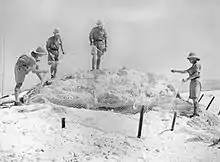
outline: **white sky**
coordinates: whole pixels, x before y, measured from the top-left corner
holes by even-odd
[[[201,56],[201,62],[203,69],[203,79],[209,79],[220,78],[220,73],[215,69],[220,69],[219,59],[220,45],[220,2],[216,0],[147,0],[77,0],[0,0],[0,36],[5,38],[6,73],[5,80],[6,84],[6,89],[13,89],[15,83],[13,69],[17,57],[24,53],[28,53],[39,45],[44,45],[48,37],[52,35],[52,31],[56,27],[60,29],[64,44],[64,49],[70,58],[65,68],[69,70],[78,67],[85,68],[90,68],[91,57],[89,51],[88,34],[98,19],[103,19],[108,35],[108,51],[103,58],[103,68],[115,68],[123,66],[140,70],[159,73],[170,74],[170,69],[184,69],[190,66],[186,58],[189,51],[195,52]],[[29,75],[24,85],[30,85],[34,83],[39,82],[34,75]],[[70,56],[74,53],[78,54],[74,56]],[[183,78],[184,76],[179,75],[177,76]]]

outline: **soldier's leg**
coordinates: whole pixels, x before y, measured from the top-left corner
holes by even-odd
[[[196,81],[191,81],[190,84],[190,97],[193,101],[194,111],[192,116],[190,117],[199,116],[199,106],[198,99],[200,95],[201,90],[201,86],[200,82],[195,80]]]
[[[22,85],[22,84],[24,81],[26,75],[25,71],[21,68],[19,66],[15,65],[14,72],[15,76],[15,80],[16,84],[14,91],[15,97],[15,105],[19,105],[18,102],[19,104],[19,99],[18,99],[19,97],[20,89]]]
[[[53,75],[55,79],[57,71],[58,63],[59,62],[55,61],[54,66],[54,75]]]
[[[53,63],[54,65],[54,60],[52,55],[49,51],[48,53],[48,65],[50,66],[50,70],[51,78],[53,78],[54,70]]]
[[[194,112],[193,113],[190,117],[192,117],[199,116],[199,111],[198,113],[199,109],[199,105],[197,99],[193,99]]]
[[[93,54],[92,61],[92,69],[93,71],[96,67],[97,59],[97,47],[95,46],[93,46],[92,51],[92,56]]]
[[[54,79],[56,77],[58,65],[59,61],[58,54],[53,58],[55,59],[54,64]]]
[[[93,54],[92,59],[92,69],[93,71],[96,67],[96,59],[95,54]]]
[[[52,65],[50,65],[50,69],[51,77],[52,78],[54,70],[53,69]]]
[[[98,55],[97,58],[96,69],[99,69],[100,67],[101,59],[101,55]]]
[[[97,65],[96,69],[99,69],[100,68],[101,58],[101,57],[103,54],[104,45],[103,42],[99,42],[98,46],[96,47],[98,48],[97,53]]]
[[[22,85],[22,83],[17,83],[15,87],[15,105],[18,105],[19,101],[19,99],[20,89]]]
[[[54,76],[54,61],[50,61],[49,65],[50,67],[51,78],[55,77]]]

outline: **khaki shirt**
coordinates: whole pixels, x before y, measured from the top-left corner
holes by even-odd
[[[46,47],[48,51],[53,50],[59,50],[59,46],[62,45],[62,41],[60,36],[53,36],[49,38],[46,44]]]
[[[103,42],[107,43],[107,34],[105,30],[106,29],[101,28],[103,29],[97,28],[99,27],[94,27],[91,31],[89,35],[89,38],[90,42],[93,42],[93,40],[96,41],[105,41]]]
[[[30,55],[23,55],[19,57],[17,61],[16,66],[22,70],[24,70],[27,75],[31,70],[39,69],[38,68],[35,58],[34,58]]]
[[[200,77],[201,69],[201,65],[197,62],[193,64],[190,68],[186,70],[188,73],[190,78],[191,77],[195,75],[198,76],[194,79],[199,79]]]

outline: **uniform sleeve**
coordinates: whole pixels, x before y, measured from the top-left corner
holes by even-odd
[[[105,45],[107,48],[107,33],[105,29],[104,28],[104,33]]]
[[[105,29],[104,30],[104,38],[107,39],[107,33]]]
[[[192,66],[185,71],[190,74],[192,70],[193,66]]]
[[[50,38],[49,38],[46,43],[46,48],[48,52],[50,49],[50,42],[51,44]]]
[[[36,62],[32,57],[30,61],[30,66],[33,67],[37,68],[35,67],[37,67],[37,63]]]
[[[93,41],[93,39],[94,27],[89,34],[89,40],[91,44]]]
[[[60,36],[58,37],[59,45],[62,45],[62,40]]]
[[[59,35],[59,44],[60,46],[62,51],[64,51],[63,48],[63,43],[61,37]]]

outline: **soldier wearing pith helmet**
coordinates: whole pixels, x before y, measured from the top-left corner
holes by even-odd
[[[51,78],[55,78],[56,76],[58,64],[59,63],[60,49],[62,50],[63,55],[65,54],[63,49],[63,45],[62,40],[59,33],[60,33],[58,29],[56,27],[53,32],[54,35],[49,38],[46,43],[46,47],[48,54],[48,65],[50,66]]]
[[[20,89],[24,81],[27,74],[31,71],[31,72],[36,74],[41,81],[42,86],[43,84],[44,79],[41,75],[41,73],[46,73],[49,71],[45,70],[40,70],[38,64],[37,66],[37,62],[39,62],[42,56],[47,55],[46,50],[39,46],[36,50],[32,51],[31,54],[26,55],[26,54],[20,56],[17,61],[14,68],[15,80],[16,84],[15,89],[15,105],[17,106],[21,105],[18,98],[20,91]]]
[[[189,53],[187,58],[192,65],[191,67],[185,70],[171,70],[171,72],[176,73],[174,72],[185,74],[183,73],[188,73],[189,75],[189,77],[188,78],[181,80],[184,82],[190,81],[189,92],[189,99],[192,99],[193,101],[194,107],[194,111],[192,115],[190,117],[200,116],[199,115],[199,108],[198,99],[201,93],[201,88],[202,88],[200,79],[201,77],[201,65],[199,64],[200,58],[196,53],[190,52]]]
[[[107,48],[107,35],[106,31],[103,26],[103,24],[101,20],[98,20],[96,23],[97,26],[93,28],[89,34],[89,38],[90,44],[92,47],[92,49],[91,54],[93,55],[92,62],[92,70],[97,69],[101,68],[100,67],[101,60],[101,56],[106,52]]]

